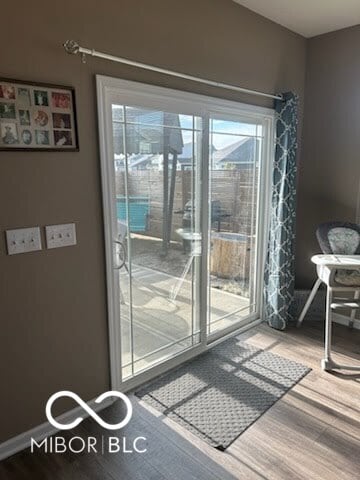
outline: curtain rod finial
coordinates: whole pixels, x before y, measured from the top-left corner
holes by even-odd
[[[68,40],[64,42],[63,46],[66,52],[70,54],[77,54],[79,51],[80,46],[79,45],[75,40]]]

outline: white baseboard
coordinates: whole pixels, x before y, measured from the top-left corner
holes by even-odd
[[[54,434],[59,430],[52,426],[48,421],[40,425],[18,435],[0,444],[0,461],[15,454],[16,453],[29,447],[31,443],[31,437],[38,442],[47,437]],[[59,421],[65,423],[69,423],[79,416],[79,415],[88,417],[88,414],[79,406],[55,418]],[[111,405],[114,401],[113,399],[109,398],[104,400],[101,404],[95,403],[95,399],[89,401],[87,404],[92,410],[99,411]]]

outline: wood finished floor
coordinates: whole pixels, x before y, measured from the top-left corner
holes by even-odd
[[[287,480],[340,479],[353,480],[360,478],[360,375],[352,373],[331,374],[322,372],[319,366],[323,348],[321,322],[305,321],[302,329],[291,328],[285,332],[277,332],[263,325],[244,333],[243,337],[251,344],[310,366],[313,370],[246,431],[224,452],[217,451],[172,421],[161,415],[150,411],[133,396],[134,412],[133,419],[120,434],[132,438],[141,435],[147,437],[147,452],[143,454],[32,454],[28,451],[22,452],[0,463],[0,480],[44,479],[59,480],[162,480],[263,479]],[[360,361],[360,332],[336,325],[334,331],[336,356],[339,360],[354,364]],[[73,432],[66,432],[67,437],[75,434],[99,436],[109,434],[88,418]],[[115,404],[102,413],[105,419],[119,418],[119,406]]]

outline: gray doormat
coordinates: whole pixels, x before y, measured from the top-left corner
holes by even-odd
[[[303,365],[259,349],[243,342],[237,336],[223,342],[212,349],[144,386],[136,392],[136,396],[181,425],[219,450],[225,450],[230,444],[311,370]]]

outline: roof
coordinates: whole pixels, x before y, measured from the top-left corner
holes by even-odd
[[[213,153],[213,160],[215,164],[224,163],[251,163],[254,161],[254,157],[256,144],[256,138],[252,137],[245,137],[234,143],[222,149],[218,150]]]

